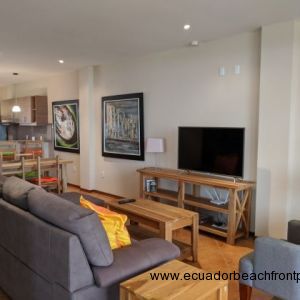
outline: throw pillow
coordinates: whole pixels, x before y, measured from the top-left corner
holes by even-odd
[[[89,209],[95,212],[98,216],[102,223],[105,230],[106,231],[111,248],[114,249],[120,248],[126,246],[131,245],[131,240],[125,224],[127,220],[127,215],[119,214],[103,207],[94,204],[81,196],[80,199],[80,205],[85,208]]]

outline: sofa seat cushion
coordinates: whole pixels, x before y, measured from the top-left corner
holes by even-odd
[[[29,192],[28,201],[29,211],[34,215],[58,227],[76,235],[77,235],[81,242],[89,262],[93,265],[98,266],[109,266],[113,260],[113,254],[108,241],[106,233],[97,215],[91,211],[81,207],[53,194],[48,193],[43,190],[34,190]]]
[[[39,187],[21,179],[13,176],[14,177],[9,177],[4,181],[3,186],[3,199],[8,202],[24,210],[28,210],[28,195],[31,190],[37,189],[42,190]]]
[[[155,267],[161,264],[176,258],[180,256],[180,249],[175,245],[162,239],[156,238],[152,238],[136,242],[135,242],[130,246],[114,250],[114,260],[111,266],[103,268],[104,267],[92,267],[93,272],[96,283],[99,287],[106,287],[116,283],[118,283],[128,279]]]

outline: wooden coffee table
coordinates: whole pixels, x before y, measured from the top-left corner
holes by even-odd
[[[184,280],[184,274],[190,274],[191,278],[193,273],[193,279],[197,279],[200,273],[206,273],[202,270],[197,268],[176,260],[174,260],[121,283],[120,288],[120,300],[135,300],[139,299],[150,300],[156,300],[160,299],[169,300],[214,300],[228,300],[228,282],[220,280]],[[158,275],[162,273],[179,274],[179,280],[172,279],[164,280],[160,279],[156,280],[151,279],[150,273]]]
[[[149,200],[139,199],[136,202],[124,204],[119,204],[117,200],[113,200],[107,203],[110,209],[117,212],[127,215],[130,221],[133,221],[147,226],[133,226],[131,227],[138,236],[143,237],[155,236],[156,234],[162,238],[176,244],[181,248],[182,252],[181,258],[183,259],[192,256],[193,261],[198,263],[198,213]],[[173,238],[173,234],[175,230],[186,227],[191,226],[191,244],[186,244]],[[148,232],[146,227],[149,227],[155,231]]]

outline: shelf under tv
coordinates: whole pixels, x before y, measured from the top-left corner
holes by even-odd
[[[201,208],[217,212],[228,214],[229,212],[228,207],[228,203],[224,205],[218,205],[210,202],[210,199],[205,198],[201,197],[196,197],[189,194],[185,194],[184,200],[184,204]],[[158,198],[165,199],[174,202],[178,203],[178,192],[159,188],[156,192],[144,192],[145,195]]]
[[[222,213],[226,215],[228,219],[228,229],[214,227],[212,223],[203,223],[199,224],[199,229],[203,231],[218,235],[224,237],[229,244],[234,244],[236,239],[242,237],[248,237],[250,224],[250,209],[251,205],[252,191],[254,184],[253,182],[243,181],[234,182],[221,178],[206,176],[192,172],[187,173],[181,170],[154,168],[145,168],[137,170],[140,174],[140,196],[147,199],[158,200],[164,199],[173,203],[182,208],[202,209],[218,213]],[[225,204],[219,205],[210,202],[210,199],[197,196],[196,190],[196,186],[205,186],[221,188],[229,190],[229,202]],[[175,181],[178,187],[176,191],[165,189],[160,187],[160,180],[168,180]],[[156,192],[150,192],[145,190],[145,179],[155,179],[157,183],[157,188]],[[186,184],[191,184],[193,187],[193,194],[186,193]]]

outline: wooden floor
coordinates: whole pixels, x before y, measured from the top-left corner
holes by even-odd
[[[229,272],[238,271],[238,264],[240,257],[250,252],[253,247],[253,239],[243,240],[239,240],[235,246],[227,245],[223,240],[210,236],[204,235],[200,232],[199,237],[199,255],[201,267],[202,268],[207,271],[215,272],[219,271],[224,272]],[[238,282],[232,281],[229,284],[229,300],[239,300]],[[253,291],[252,300],[267,300],[272,299],[272,297],[254,289]],[[92,195],[109,202],[113,198],[107,195],[96,193],[89,193]],[[183,230],[179,232],[178,236],[184,240],[188,240],[190,232]],[[0,291],[0,300],[8,300],[8,298]],[[69,191],[79,191],[77,188],[69,187]]]

